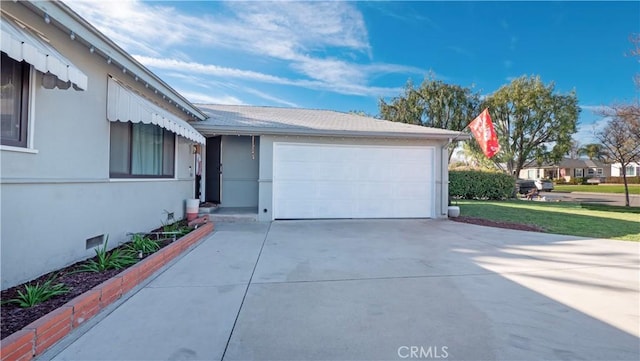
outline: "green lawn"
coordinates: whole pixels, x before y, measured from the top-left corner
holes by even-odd
[[[480,201],[462,200],[457,202],[461,210],[461,216],[467,216],[499,221],[535,225],[550,233],[599,238],[607,238],[634,241],[640,241],[640,207],[623,207],[580,204],[572,202],[552,203],[517,200],[501,201]]]
[[[598,185],[554,185],[554,191],[559,192],[581,192],[604,193],[617,193],[624,194],[624,185],[620,184],[602,184]],[[640,184],[629,184],[629,194],[633,194],[640,195]]]

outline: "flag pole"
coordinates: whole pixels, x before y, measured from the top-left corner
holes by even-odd
[[[458,139],[458,138],[463,132],[465,130],[468,128],[475,118],[468,122],[466,126],[459,130],[458,129],[459,134],[451,140],[451,144],[452,143]],[[488,107],[484,109],[487,110],[488,110]],[[484,110],[483,111],[484,113]]]

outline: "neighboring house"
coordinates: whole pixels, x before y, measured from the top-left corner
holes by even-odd
[[[258,213],[258,220],[344,218],[442,218],[447,216],[448,196],[448,157],[447,146],[452,139],[468,139],[467,135],[456,132],[387,121],[356,115],[323,110],[223,105],[198,105],[211,118],[193,125],[207,137],[205,160],[206,177],[205,200],[219,204],[223,207],[249,207]]]
[[[1,268],[2,290],[77,261],[94,255],[92,247],[101,244],[108,234],[110,248],[128,240],[128,232],[149,231],[167,221],[169,213],[174,213],[176,220],[183,217],[185,199],[194,197],[194,148],[205,140],[187,121],[204,120],[207,116],[61,2],[4,2],[2,6],[1,33],[2,67],[2,130],[0,191],[1,195]]]
[[[568,181],[574,178],[605,178],[611,176],[611,166],[603,162],[586,159],[574,159],[566,158],[557,164],[545,164],[539,165],[532,163],[522,168],[519,174],[519,178],[526,179],[537,179],[541,178],[556,179],[563,178]]]
[[[635,177],[640,176],[640,163],[637,162],[633,162],[626,166],[626,172],[625,172],[627,177]],[[611,176],[614,177],[622,177],[622,170],[621,163],[613,163],[615,164],[611,164]]]

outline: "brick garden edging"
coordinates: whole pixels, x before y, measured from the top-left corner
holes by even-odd
[[[110,279],[73,299],[64,305],[42,317],[2,340],[0,348],[1,361],[28,361],[41,354],[76,328],[141,283],[166,264],[213,231],[215,225],[205,216],[194,221],[206,222],[193,231],[168,245]]]

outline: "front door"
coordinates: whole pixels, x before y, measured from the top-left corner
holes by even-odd
[[[220,194],[221,186],[220,188],[221,166],[221,139],[220,135],[215,137],[206,138],[206,172],[205,177],[206,184],[205,201],[220,204]]]

